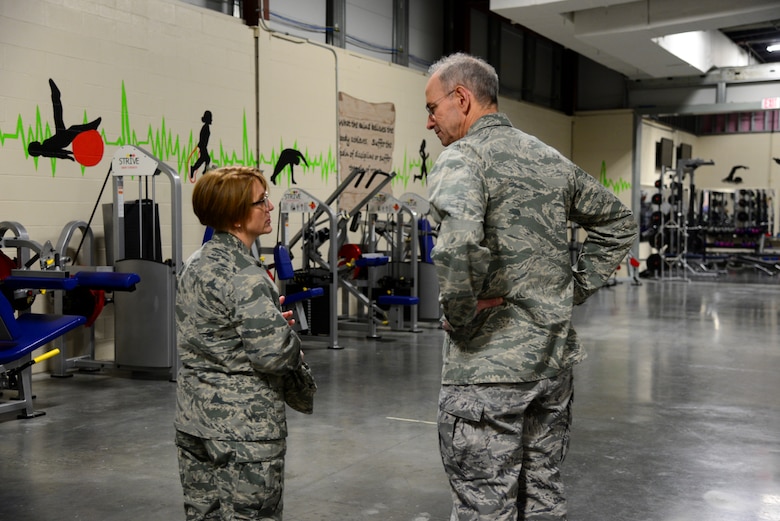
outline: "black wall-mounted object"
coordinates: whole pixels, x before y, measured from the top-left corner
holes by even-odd
[[[659,142],[656,143],[656,168],[660,170],[663,167],[672,168],[673,166],[674,144],[672,140],[667,138],[661,138]]]

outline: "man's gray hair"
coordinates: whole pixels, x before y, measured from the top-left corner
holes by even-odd
[[[481,58],[459,52],[445,57],[432,64],[428,70],[429,75],[438,74],[443,87],[447,92],[453,89],[458,85],[462,85],[472,92],[481,104],[497,104],[498,99],[499,81],[495,68]]]

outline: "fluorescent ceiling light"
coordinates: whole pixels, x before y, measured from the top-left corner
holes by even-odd
[[[767,51],[770,52],[780,51],[780,43],[776,43],[776,44],[769,45],[767,48]]]

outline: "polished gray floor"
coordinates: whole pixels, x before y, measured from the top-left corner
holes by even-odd
[[[641,287],[625,282],[601,291],[577,311],[578,332],[590,356],[575,371],[575,403],[571,450],[563,466],[572,521],[776,521],[780,519],[780,350],[778,339],[780,285],[755,283],[643,281]],[[422,333],[383,332],[382,340],[365,340],[363,331],[347,330],[342,335],[343,350],[329,350],[323,343],[307,341],[305,352],[320,384],[313,416],[290,412],[285,502],[288,521],[443,521],[449,519],[449,492],[437,453],[435,420],[442,331],[427,323]],[[55,379],[39,374],[35,379],[36,406],[48,414],[31,420],[17,420],[12,413],[0,418],[0,520],[12,521],[83,520],[183,520],[171,421],[174,408],[174,383],[108,372]]]

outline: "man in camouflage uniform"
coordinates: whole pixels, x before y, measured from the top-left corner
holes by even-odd
[[[438,422],[441,457],[451,485],[453,501],[452,520],[566,520],[567,510],[559,466],[568,450],[572,397],[572,367],[585,357],[571,324],[572,309],[601,287],[625,256],[637,237],[637,226],[629,209],[592,177],[549,146],[515,128],[504,114],[497,112],[498,78],[493,67],[481,60],[461,53],[444,58],[430,67],[426,90],[427,128],[435,131],[445,148],[428,177],[432,213],[440,228],[432,257],[436,265],[446,337]],[[589,232],[576,266],[572,267],[566,227],[569,219]]]
[[[284,388],[288,378],[303,364],[299,338],[290,326],[290,312],[281,312],[278,291],[263,265],[252,256],[250,248],[257,237],[271,231],[270,212],[273,208],[266,192],[268,185],[258,170],[244,167],[229,167],[212,171],[198,180],[193,191],[193,208],[202,223],[216,228],[213,237],[189,258],[179,276],[176,307],[178,350],[182,365],[177,381],[176,441],[187,520],[282,520],[284,461],[287,431]]]

